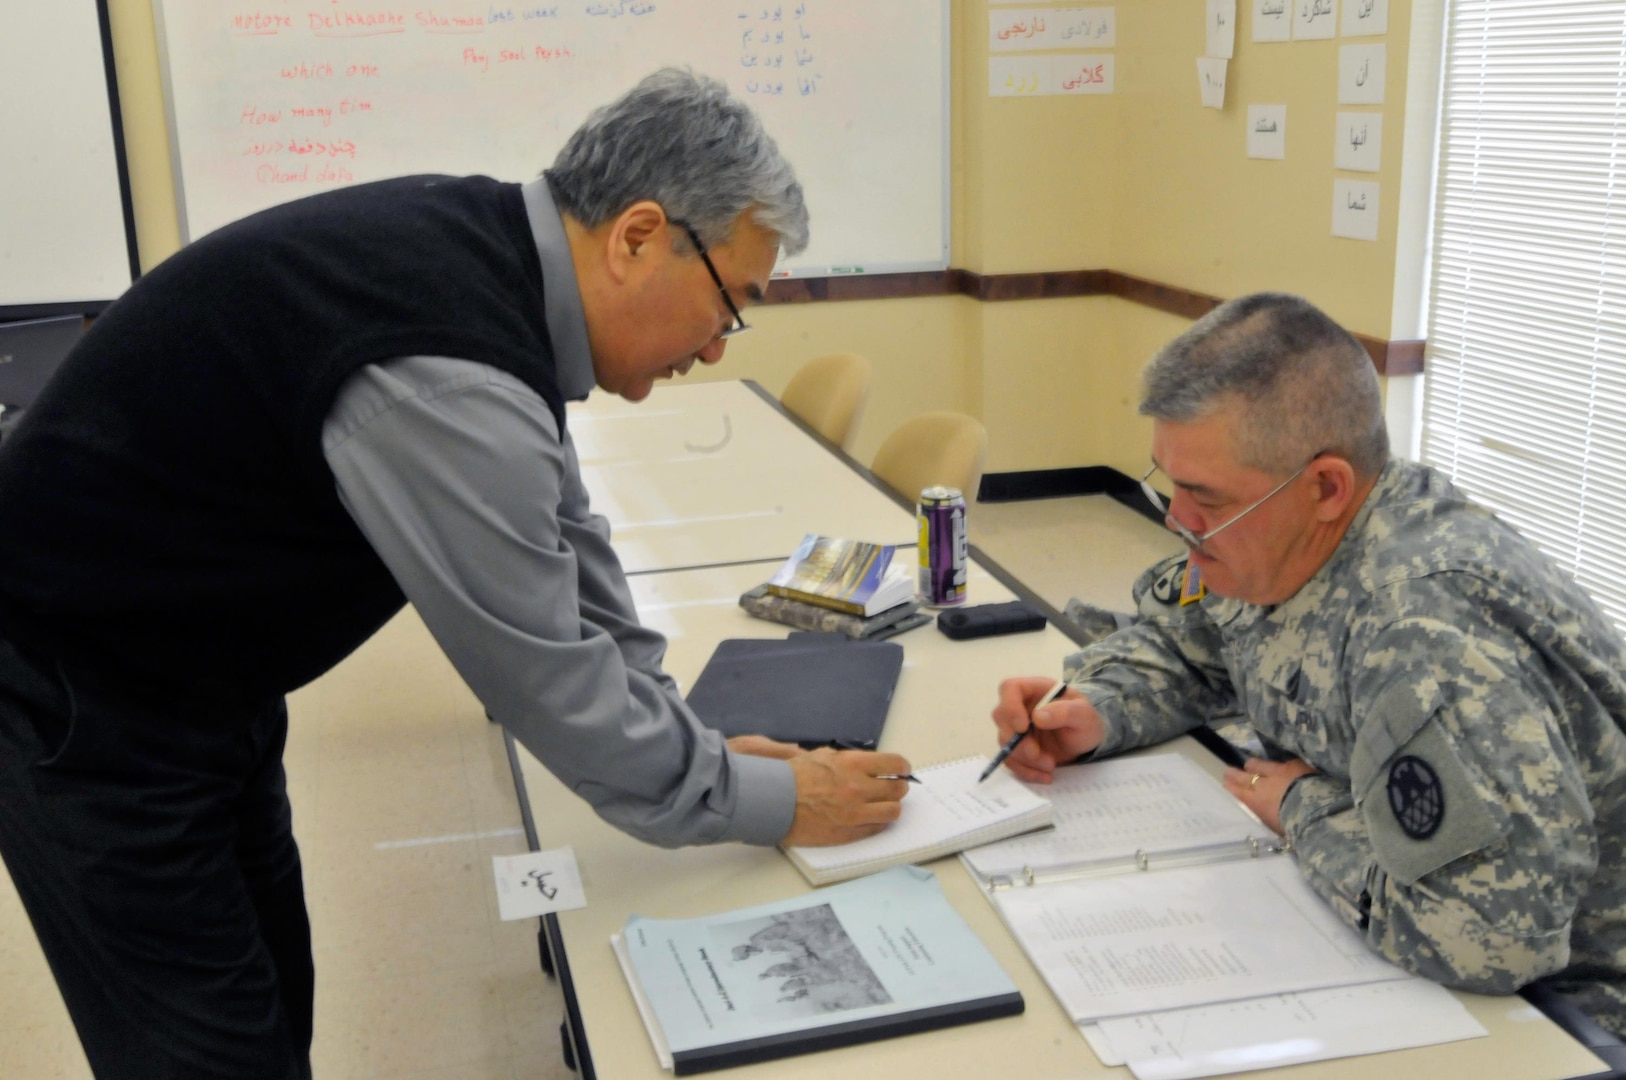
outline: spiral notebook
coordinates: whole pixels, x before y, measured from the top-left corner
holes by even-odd
[[[903,800],[900,818],[878,834],[846,844],[826,847],[784,847],[785,853],[812,885],[821,885],[850,879],[902,864],[922,862],[1048,826],[1052,819],[1051,803],[1001,769],[979,785],[977,778],[987,764],[987,758],[971,757],[914,770],[920,781]]]

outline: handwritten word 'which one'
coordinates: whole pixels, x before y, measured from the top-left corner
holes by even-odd
[[[280,68],[280,78],[291,80],[311,80],[332,78],[337,73],[334,65],[326,61],[311,62],[301,61],[296,63]],[[374,64],[352,63],[344,66],[342,73],[345,77],[379,77],[379,67]]]

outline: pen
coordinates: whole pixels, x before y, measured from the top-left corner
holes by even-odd
[[[1068,686],[1064,679],[1059,679],[1055,685],[1030,711],[1030,723],[1028,728],[1014,735],[1006,741],[992,760],[978,778],[978,783],[984,782],[1007,759],[1017,746],[1033,729],[1031,713],[1059,698]]]
[[[853,740],[836,739],[831,741],[827,744],[830,748],[838,750],[873,750],[873,746]],[[877,779],[896,779],[918,784],[924,783],[911,773],[899,775],[895,774],[877,775]]]

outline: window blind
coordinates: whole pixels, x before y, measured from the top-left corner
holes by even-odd
[[[1617,625],[1626,626],[1626,144],[1626,0],[1451,0],[1447,13],[1430,275],[1429,348],[1421,443],[1422,458],[1446,471],[1476,500],[1498,512],[1564,567],[1598,600]]]

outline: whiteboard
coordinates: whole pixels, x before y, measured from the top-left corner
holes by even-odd
[[[91,0],[8,4],[0,45],[0,219],[0,313],[19,316],[99,310],[129,287],[134,273],[134,239],[127,212],[119,138],[115,126],[99,5]]]
[[[795,276],[946,268],[948,261],[948,0],[570,0],[303,0],[158,0],[160,38],[183,232],[189,240],[258,209],[341,185],[419,172],[480,173],[515,182],[536,176],[592,108],[614,99],[659,65],[678,64],[718,77],[758,111],[802,180],[812,220],[811,247],[777,272]]]

